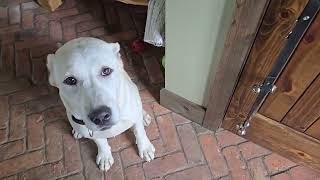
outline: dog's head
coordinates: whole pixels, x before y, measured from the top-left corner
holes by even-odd
[[[119,52],[120,48],[119,43],[107,43],[101,40],[93,38],[78,38],[68,42],[57,50],[55,54],[49,54],[47,58],[47,67],[49,71],[49,83],[59,89],[59,93],[66,108],[77,120],[82,120],[87,127],[93,131],[97,131],[107,129],[116,124],[119,119],[119,112],[118,95],[120,82],[120,78],[123,73],[123,67]]]

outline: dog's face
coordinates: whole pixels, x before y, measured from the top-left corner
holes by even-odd
[[[50,84],[58,88],[62,100],[68,111],[77,119],[82,120],[89,129],[93,131],[105,130],[116,124],[119,119],[119,111],[118,96],[120,81],[123,71],[123,67],[119,52],[120,48],[118,43],[109,43],[93,38],[80,38],[68,42],[65,45],[58,49],[56,53],[48,55],[47,62],[47,66],[49,70],[49,80]]]

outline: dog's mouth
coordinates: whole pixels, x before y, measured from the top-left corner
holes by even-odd
[[[112,127],[113,126],[112,122],[111,124],[108,124],[101,127],[99,127],[98,131],[103,131],[108,129]],[[84,121],[80,119],[75,118],[72,114],[72,120],[76,123],[81,125],[85,125]],[[86,127],[89,129],[91,128]],[[93,132],[92,129],[91,132]]]

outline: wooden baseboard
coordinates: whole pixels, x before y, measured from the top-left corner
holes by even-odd
[[[297,163],[302,165],[307,166],[319,172],[320,172],[320,161],[319,163],[320,155],[319,151],[320,149],[320,141],[295,130],[278,122],[268,118],[260,114],[256,114],[250,123],[250,127],[247,129],[247,133],[244,137],[249,140],[275,152]],[[223,128],[230,130],[236,133],[234,129],[226,124],[223,124]]]
[[[160,92],[160,104],[176,113],[177,113],[189,119],[190,120],[202,125],[205,113],[205,109],[203,107],[192,102],[171,92],[164,88]]]

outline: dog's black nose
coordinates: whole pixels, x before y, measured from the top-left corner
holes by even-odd
[[[101,106],[97,108],[90,112],[88,116],[89,118],[94,124],[99,125],[105,125],[109,123],[111,119],[112,113],[110,108],[106,106]]]

